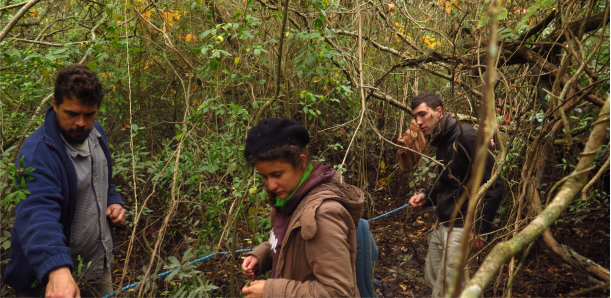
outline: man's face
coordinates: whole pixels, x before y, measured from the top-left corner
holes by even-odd
[[[428,136],[432,133],[434,128],[439,120],[443,115],[443,111],[442,107],[438,107],[435,109],[430,108],[426,103],[422,103],[412,111],[413,118],[420,129],[424,134]]]
[[[98,106],[96,105],[91,106],[82,104],[79,100],[74,97],[70,98],[65,98],[63,102],[59,106],[53,98],[53,108],[57,115],[56,117],[56,121],[62,135],[67,142],[73,144],[81,144],[86,140],[93,128],[96,117],[97,116]]]

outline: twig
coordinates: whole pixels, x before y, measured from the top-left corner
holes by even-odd
[[[279,98],[280,94],[280,85],[282,69],[281,67],[282,61],[284,41],[285,38],[286,24],[288,16],[289,0],[285,0],[283,13],[282,26],[280,32],[279,43],[279,47],[277,61],[277,67],[276,80],[275,93],[274,97],[268,100],[257,112],[254,119],[254,124],[258,123],[262,116],[265,111]]]
[[[601,167],[597,173],[583,189],[582,192],[582,200],[585,201],[587,200],[587,193],[589,189],[602,175],[606,173],[606,169],[609,167],[610,163],[610,156],[607,156],[607,159],[603,166]]]
[[[566,297],[580,297],[587,293],[591,292],[596,290],[603,289],[609,290],[610,283],[608,282],[596,286],[585,289],[567,294]]]
[[[358,33],[358,56],[359,62],[358,66],[359,80],[359,90],[361,101],[361,109],[359,117],[359,122],[353,134],[341,164],[338,171],[343,171],[345,162],[349,153],[351,147],[354,141],[365,116],[366,110],[367,110],[363,85],[363,67],[362,54],[363,50],[362,43],[362,22],[361,15],[360,6],[357,2]],[[343,174],[341,180],[343,183]]]
[[[29,2],[21,2],[23,3],[14,4],[10,5],[0,8],[0,11],[8,10],[11,9],[21,7],[27,4]]]

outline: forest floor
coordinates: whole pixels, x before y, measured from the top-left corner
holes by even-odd
[[[385,286],[385,297],[423,297],[430,296],[431,292],[424,283],[424,265],[427,254],[427,234],[435,219],[435,208],[430,208],[411,214],[408,225],[404,225],[408,208],[370,222],[370,227],[379,248],[378,264],[375,270],[375,277],[381,280]],[[515,297],[561,297],[573,292],[598,285],[584,273],[566,264],[540,241],[537,241],[523,262],[522,268],[517,274],[513,283],[511,295]],[[609,263],[609,216],[607,210],[599,209],[578,224],[560,221],[551,229],[559,243],[566,244],[580,254],[606,267]],[[205,273],[206,278],[220,289],[211,292],[211,297],[230,297],[229,285],[231,260],[229,256],[218,256],[198,264],[197,269]],[[505,265],[502,273],[486,289],[484,297],[499,297],[503,295],[508,278],[507,269]],[[404,205],[407,200],[380,198],[376,200],[376,216]],[[162,259],[167,260],[168,255],[173,255],[180,259],[184,250],[189,245],[178,243],[172,251],[162,252]],[[471,275],[475,272],[489,251],[489,247],[471,263]],[[117,233],[118,243],[125,242],[129,238],[128,229],[122,228]],[[588,292],[584,297],[608,297],[609,290]],[[141,269],[144,264],[133,264],[128,275],[132,277],[141,274]],[[237,291],[245,285],[246,280],[237,266]],[[160,292],[171,290],[172,286],[162,282],[157,282]],[[241,239],[237,244],[237,248],[250,248],[248,239]],[[122,269],[124,260],[118,257],[113,269]],[[239,235],[248,235],[247,228],[239,226]],[[120,274],[114,273],[115,285],[119,284]],[[119,256],[125,251],[126,245],[120,245]],[[147,238],[154,239],[153,228]],[[238,257],[238,265],[244,256]],[[380,298],[382,293],[379,288],[378,293]],[[173,280],[177,284],[181,280]],[[518,260],[523,257],[520,253]]]
[[[413,214],[409,223],[403,227],[407,211],[400,211],[379,219],[371,224],[371,230],[375,237],[379,251],[378,264],[374,275],[385,283],[385,297],[430,297],[431,291],[424,283],[424,264],[426,260],[428,231],[435,222],[435,212],[432,207]],[[587,275],[581,271],[566,264],[541,241],[537,241],[524,260],[522,268],[514,279],[511,296],[516,297],[561,297],[573,292],[595,286],[597,283],[589,280]],[[581,222],[577,225],[560,221],[551,231],[558,242],[567,245],[578,253],[608,268],[609,264],[609,221],[608,212],[600,209],[599,214],[592,214],[587,218],[595,220]],[[495,288],[494,284],[488,285],[483,297],[501,297],[508,279],[507,267],[505,266],[502,274],[493,281],[501,285]],[[471,274],[472,276],[492,248],[488,247],[471,264]],[[584,297],[609,297],[609,290],[588,292]],[[405,202],[393,201],[388,206],[389,210],[401,206]],[[517,258],[522,258],[521,253]]]

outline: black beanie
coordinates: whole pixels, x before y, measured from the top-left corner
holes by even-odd
[[[257,125],[251,128],[247,135],[246,144],[244,151],[244,156],[247,160],[252,157],[256,157],[272,149],[286,145],[295,145],[305,149],[310,140],[309,132],[298,121],[283,117],[282,119],[276,118],[263,119],[259,121]]]

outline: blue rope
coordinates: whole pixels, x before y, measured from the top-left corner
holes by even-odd
[[[404,208],[410,205],[408,204],[405,205],[400,207],[396,209],[395,209],[383,214],[368,220],[370,222],[376,220],[380,218],[388,215]]]
[[[213,256],[230,254],[232,251],[223,251],[225,252],[212,253],[203,257],[188,263],[188,265],[192,265],[213,257]],[[373,221],[402,209],[410,205],[408,204],[400,207],[368,220],[368,222]],[[134,283],[121,288],[121,292],[137,286],[140,282]],[[162,277],[169,274],[175,270],[180,269],[180,267],[176,267],[178,268],[171,269],[162,273],[157,276]],[[109,298],[117,294],[120,290],[117,290],[103,297],[104,298]],[[242,249],[234,251],[237,253],[252,251],[254,249]],[[150,281],[150,278],[147,278],[146,281]]]
[[[213,253],[193,261],[188,263],[188,265],[192,265],[210,258],[217,255],[224,255],[229,254],[232,252],[230,251],[227,251],[223,252]],[[136,282],[136,283],[131,284],[121,288],[121,292],[137,286],[140,282]],[[178,268],[171,269],[162,273],[158,275],[158,277],[162,277],[167,275],[174,271],[175,270],[180,269],[180,267],[176,267]],[[115,295],[120,291],[118,290],[117,290],[103,297],[104,298],[108,298]],[[238,253],[247,252],[252,250],[254,249],[241,249],[234,252]],[[146,281],[150,281],[152,279],[148,278],[147,277]]]

